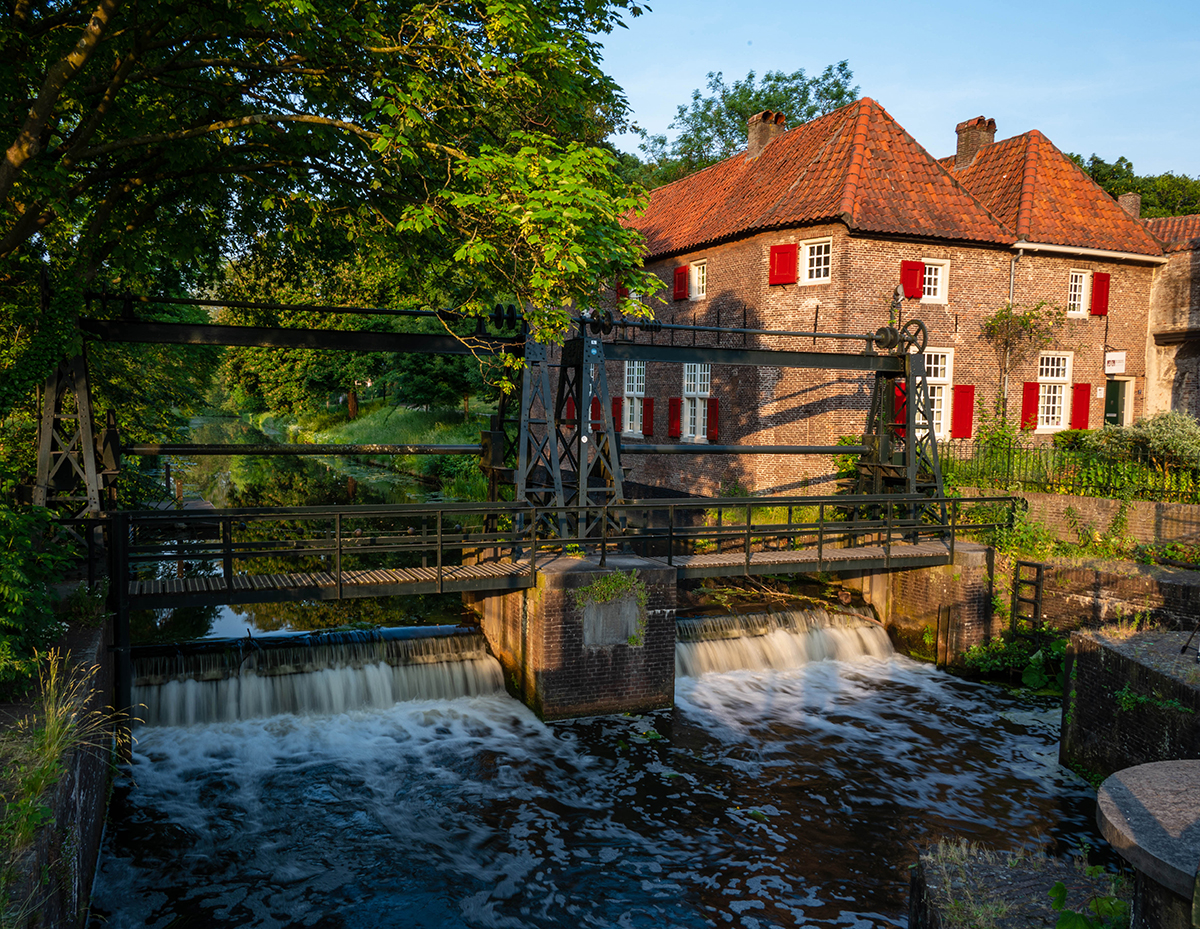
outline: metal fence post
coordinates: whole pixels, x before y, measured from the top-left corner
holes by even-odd
[[[221,533],[223,573],[226,589],[232,591],[233,585],[232,524],[232,520],[229,516],[221,520]]]
[[[437,512],[437,565],[436,569],[437,577],[437,593],[443,593],[443,511],[439,509]]]
[[[668,506],[668,532],[667,536],[668,544],[667,560],[668,566],[673,566],[674,538],[675,505]]]
[[[334,565],[336,581],[336,591],[338,600],[342,599],[343,593],[342,564],[342,544],[341,521],[341,512],[335,515],[335,542]]]
[[[745,559],[744,574],[749,577],[749,571],[751,559],[751,505],[747,503],[746,508],[745,550]]]

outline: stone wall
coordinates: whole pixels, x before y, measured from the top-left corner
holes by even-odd
[[[1043,594],[1043,620],[1051,627],[1065,631],[1140,618],[1144,626],[1146,619],[1163,628],[1192,630],[1200,620],[1200,571],[1136,564],[1129,562],[1087,562],[1076,564],[1047,564]]]
[[[992,611],[994,555],[990,548],[970,543],[959,543],[952,564],[887,573],[882,571],[845,579],[848,586],[859,589],[884,623],[897,651],[933,661],[942,666],[958,664],[968,647],[986,642],[1001,633],[1001,621]]]
[[[65,758],[65,770],[47,802],[51,810],[51,822],[39,829],[33,845],[17,863],[17,877],[11,892],[12,904],[28,914],[24,920],[13,923],[22,929],[61,928],[81,925],[88,905],[105,820],[112,761],[111,746],[105,738],[102,744],[78,748]],[[86,710],[103,712],[113,703],[112,670],[108,648],[108,630],[94,630],[71,637],[62,645],[82,667],[95,667],[90,684],[92,695]]]
[[[1088,529],[1106,534],[1116,530],[1143,543],[1156,543],[1200,540],[1200,505],[1143,501],[1122,502],[1118,500],[1057,494],[1020,493],[1029,505],[1029,514],[1032,519],[1050,528],[1060,540],[1074,542],[1079,541],[1079,533]]]
[[[1085,631],[1073,633],[1065,662],[1066,687],[1060,748],[1060,762],[1096,782],[1123,768],[1150,762],[1200,757],[1200,684],[1191,684],[1122,652]],[[1200,682],[1200,666],[1192,664],[1197,670]]]
[[[482,629],[504,670],[508,691],[532,708],[543,720],[624,712],[642,712],[673,705],[676,586],[676,570],[632,556],[609,556],[605,570],[593,559],[559,558],[539,565],[538,586],[534,589],[478,597],[474,602],[483,612]],[[574,593],[614,570],[636,570],[648,593],[643,627],[639,629],[635,615],[631,630],[627,603],[607,604],[608,609],[580,608]]]

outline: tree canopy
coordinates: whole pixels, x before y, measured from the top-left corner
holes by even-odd
[[[674,120],[668,126],[678,133],[669,145],[666,135],[648,136],[640,147],[646,162],[641,178],[648,187],[655,187],[676,180],[736,154],[746,147],[748,117],[764,110],[783,112],[791,125],[802,123],[852,102],[861,88],[851,85],[853,75],[847,60],[827,66],[819,75],[809,77],[802,68],[790,74],[779,71],[767,71],[759,83],[754,71],[727,86],[720,71],[707,74],[707,97],[699,89],[693,90],[690,104],[678,106]]]
[[[1070,153],[1069,157],[1085,170],[1094,181],[1113,197],[1132,192],[1142,196],[1141,215],[1148,218],[1195,214],[1200,212],[1200,180],[1170,172],[1157,175],[1136,175],[1132,162],[1122,156],[1110,163],[1094,154],[1085,160],[1081,155]]]
[[[120,4],[114,0],[17,0],[0,21],[0,132],[6,151],[0,175],[0,361],[9,376],[0,401],[0,416],[72,348],[73,321],[84,287],[104,280],[142,291],[191,290],[214,281],[226,257],[246,254],[263,236],[286,235],[301,248],[314,229],[337,228],[351,243],[389,256],[391,274],[411,300],[472,314],[486,312],[497,299],[522,304],[535,330],[560,338],[572,307],[587,308],[619,274],[651,293],[656,283],[640,271],[639,236],[618,220],[639,202],[616,172],[616,157],[600,141],[625,120],[626,100],[600,67],[598,38],[641,9],[634,0],[503,0],[415,4],[402,0],[269,0]],[[37,280],[50,267],[49,302]]]

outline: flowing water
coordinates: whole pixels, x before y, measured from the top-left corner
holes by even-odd
[[[890,653],[881,630],[863,621],[812,617],[680,622],[676,707],[658,714],[544,724],[500,690],[446,699],[417,699],[337,713],[308,712],[139,729],[133,760],[119,780],[94,897],[94,926],[491,927],[905,926],[908,872],[918,846],[943,837],[964,837],[1001,848],[1044,848],[1060,854],[1097,840],[1091,790],[1056,764],[1059,707],[1031,704],[999,688],[966,682]],[[161,676],[229,682],[232,662],[209,658],[207,672],[159,666]],[[268,676],[296,661],[281,655],[236,673]],[[394,676],[412,665],[383,661]],[[344,668],[373,662],[343,655]],[[420,661],[424,672],[453,663]]]

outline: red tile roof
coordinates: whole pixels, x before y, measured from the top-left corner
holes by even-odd
[[[776,136],[756,159],[742,153],[688,177],[652,191],[646,212],[628,220],[645,235],[650,259],[774,228],[784,228],[839,220],[852,230],[1003,244],[1011,243],[1014,236],[984,205],[955,180],[874,100],[866,98]]]
[[[1156,237],[1166,245],[1165,250],[1171,252],[1192,249],[1200,249],[1200,213],[1194,215],[1147,219],[1143,221],[1147,229]]]
[[[1033,131],[983,147],[968,166],[956,170],[953,156],[941,160],[941,164],[1014,232],[1017,238],[1034,242],[1151,255],[1160,255],[1163,250],[1137,219],[1133,218],[1039,131]]]

